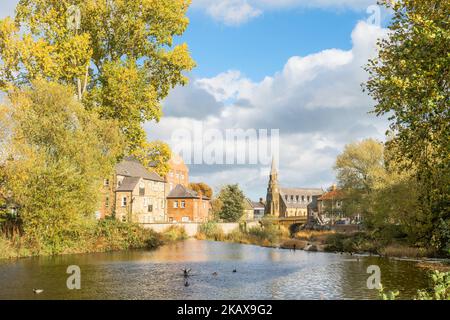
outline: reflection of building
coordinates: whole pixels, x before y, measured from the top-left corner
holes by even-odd
[[[336,185],[333,185],[328,192],[324,193],[321,197],[318,198],[318,212],[320,217],[335,220],[335,218],[341,218],[343,215],[342,205],[344,197],[343,191],[337,189]]]
[[[282,218],[289,217],[306,217],[312,214],[318,210],[317,205],[317,198],[323,194],[323,190],[318,188],[281,188],[278,184],[278,173],[275,165],[275,161],[273,161],[270,175],[266,201],[265,214],[267,215],[271,215]]]
[[[115,214],[116,218],[125,221],[130,221],[142,223],[157,222],[161,222],[165,221],[165,188],[164,179],[154,172],[148,170],[136,159],[129,157],[117,164],[115,170],[115,174],[112,180],[108,179],[104,180],[103,197],[102,206],[100,210],[100,217],[110,216]]]
[[[204,222],[208,221],[211,207],[209,198],[192,190],[187,189],[184,185],[178,184],[169,194],[167,197],[167,214],[169,222]]]

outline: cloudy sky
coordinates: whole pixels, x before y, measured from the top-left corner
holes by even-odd
[[[234,128],[249,129],[279,129],[279,161],[280,183],[287,187],[327,187],[335,181],[333,166],[336,157],[347,143],[369,137],[383,140],[387,126],[386,119],[380,119],[369,113],[374,103],[360,88],[367,76],[362,67],[376,52],[376,40],[387,33],[377,22],[378,18],[374,5],[377,0],[194,0],[188,13],[191,23],[184,36],[176,41],[187,42],[198,67],[189,74],[190,84],[184,87],[175,88],[163,104],[165,117],[157,124],[148,122],[145,126],[150,139],[163,139],[173,145],[174,129],[190,129],[201,126],[204,130],[214,129],[225,134],[225,130]],[[249,197],[255,200],[265,197],[268,167],[260,163],[255,165],[203,164],[190,166],[192,181],[204,181],[217,189],[223,184],[238,183]],[[12,14],[16,0],[2,0],[0,16]],[[386,24],[389,16],[381,10],[381,26]]]

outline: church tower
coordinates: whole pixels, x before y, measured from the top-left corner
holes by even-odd
[[[278,174],[275,161],[275,158],[273,158],[272,161],[270,176],[267,190],[266,203],[265,214],[268,215],[279,216],[280,212],[280,203],[279,205],[280,198],[278,180]]]

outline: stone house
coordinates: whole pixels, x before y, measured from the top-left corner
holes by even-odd
[[[105,179],[102,191],[102,196],[103,200],[99,212],[98,217],[103,218],[107,216],[113,216],[122,221],[131,221],[140,223],[165,222],[166,218],[165,212],[166,208],[165,191],[165,183],[164,179],[154,172],[146,169],[139,161],[129,156],[115,166],[115,176],[111,179]]]

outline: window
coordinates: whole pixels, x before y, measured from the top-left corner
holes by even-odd
[[[173,208],[178,208],[178,201],[173,201]]]
[[[181,180],[184,180],[184,174],[181,174]]]
[[[158,207],[158,202],[156,199],[154,203],[154,207],[157,211]]]
[[[183,201],[185,200],[181,201],[181,208],[185,208],[185,201]]]
[[[125,195],[123,198],[122,196],[122,200],[121,203],[122,207],[126,207],[127,205],[127,198]]]
[[[153,205],[148,205],[148,212],[153,212]]]
[[[307,202],[310,202],[310,196],[307,196]]]
[[[145,194],[145,185],[142,181],[142,183],[140,183],[139,188],[139,194],[140,196],[144,196]]]
[[[179,173],[176,173],[176,178],[179,179]]]
[[[173,183],[171,183],[169,184],[170,192],[173,188]]]
[[[172,171],[170,171],[169,174],[170,177],[173,177],[174,175]]]
[[[105,201],[105,207],[108,208],[109,206],[109,196],[106,196]]]
[[[182,220],[180,221],[185,222],[189,222],[190,221],[189,217],[182,217]]]
[[[291,202],[294,202],[294,197],[295,196],[291,195]]]
[[[144,209],[148,207],[148,198],[144,197],[143,201],[143,205]]]
[[[299,196],[297,194],[296,198],[296,202],[299,202]]]
[[[305,200],[305,196],[303,194],[302,196],[302,202],[306,201]]]
[[[109,179],[104,179],[104,186],[109,186]]]
[[[288,196],[286,194],[285,198],[287,202],[288,200]]]
[[[203,208],[206,209],[206,202],[203,202]]]

